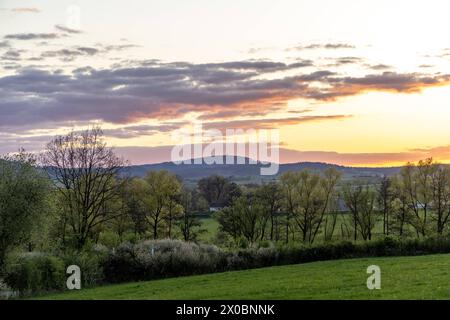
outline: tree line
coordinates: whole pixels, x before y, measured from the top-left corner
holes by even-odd
[[[6,255],[13,248],[22,247],[30,251],[45,248],[82,250],[87,245],[98,242],[105,230],[111,232],[124,242],[130,234],[139,239],[180,238],[185,241],[197,241],[204,230],[199,217],[214,209],[213,217],[219,222],[219,232],[215,241],[236,246],[244,242],[249,245],[263,241],[284,243],[299,242],[309,244],[319,241],[332,241],[338,238],[358,240],[371,240],[375,234],[404,237],[448,236],[450,205],[450,169],[427,158],[417,164],[407,163],[396,176],[382,178],[376,185],[361,181],[343,181],[340,172],[331,168],[321,173],[310,171],[288,172],[271,182],[260,185],[239,185],[226,178],[215,175],[201,179],[195,184],[184,183],[181,178],[167,171],[152,171],[142,178],[129,178],[126,171],[127,162],[115,154],[113,149],[106,145],[101,128],[96,127],[81,132],[74,132],[54,138],[40,155],[31,155],[22,150],[16,154],[4,156],[0,159],[0,267],[3,263]]]

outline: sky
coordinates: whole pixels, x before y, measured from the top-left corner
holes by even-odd
[[[355,0],[273,1],[259,0],[229,1],[221,0],[109,1],[44,0],[38,1],[0,0],[0,153],[14,152],[21,147],[36,153],[54,136],[96,124],[102,126],[108,143],[135,164],[169,161],[171,147],[177,143],[172,137],[173,132],[202,122],[204,127],[223,130],[231,128],[279,130],[281,146],[280,162],[317,161],[354,166],[390,166],[431,157],[441,162],[450,163],[450,41],[448,37],[450,3],[438,0],[418,1],[359,1]]]

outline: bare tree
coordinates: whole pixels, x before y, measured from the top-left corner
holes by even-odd
[[[117,179],[119,171],[123,168],[124,163],[104,141],[101,128],[95,127],[81,132],[73,131],[66,135],[56,137],[50,142],[42,156],[42,162],[49,170],[64,203],[64,208],[68,211],[63,213],[65,223],[72,232],[76,242],[76,246],[79,250],[84,246],[89,237],[93,236],[94,230],[105,222],[116,217],[121,213],[109,212],[106,203],[119,195],[121,180]]]
[[[388,177],[383,177],[379,186],[377,190],[378,194],[378,203],[383,215],[383,235],[389,235],[390,220],[389,220],[393,209],[393,205],[394,195],[392,189],[392,180]]]
[[[354,240],[357,239],[358,230],[364,240],[371,240],[372,236],[372,231],[376,223],[375,208],[375,194],[368,186],[358,185],[354,186],[350,185],[345,185],[343,191],[344,201],[351,212],[354,226]]]

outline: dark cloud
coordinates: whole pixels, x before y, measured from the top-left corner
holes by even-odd
[[[219,63],[197,64],[182,62],[163,63],[156,60],[143,61],[144,66],[97,69],[90,67],[79,68],[68,74],[37,69],[21,69],[14,74],[0,78],[0,128],[17,125],[52,123],[67,123],[73,121],[83,121],[100,120],[113,123],[128,124],[144,119],[171,120],[179,118],[190,112],[198,112],[203,119],[231,118],[241,116],[256,117],[280,110],[284,110],[288,101],[297,98],[323,100],[330,100],[359,94],[369,91],[391,91],[408,93],[417,92],[427,87],[449,84],[450,77],[444,75],[406,74],[387,72],[356,77],[343,76],[327,70],[322,70],[274,79],[264,75],[295,67],[281,62],[261,61],[239,61]],[[78,47],[75,51],[57,52],[66,56],[95,54],[89,47]]]
[[[315,44],[305,45],[301,45],[286,49],[289,51],[311,50],[316,49],[325,49],[329,50],[346,49],[351,49],[355,48],[355,46],[350,44],[344,43],[323,43],[325,44],[313,43]]]
[[[0,59],[3,61],[19,61],[21,58],[21,50],[16,50],[10,49],[3,54]]]
[[[9,48],[10,46],[10,45],[9,41],[0,41],[0,48]]]
[[[331,88],[322,90],[318,92],[312,92],[309,98],[327,100],[333,100],[341,97],[357,95],[365,92],[376,91],[392,92],[411,93],[419,92],[428,87],[436,87],[450,84],[450,75],[427,75],[415,73],[410,73],[402,74],[394,72],[385,72],[381,74],[369,75],[361,77],[330,77],[325,80],[330,84]]]
[[[56,39],[61,37],[61,35],[57,33],[20,33],[18,34],[9,34],[4,37],[5,39],[20,40],[35,40],[52,39]]]
[[[71,34],[79,34],[83,32],[80,30],[74,29],[58,24],[54,26],[56,30],[57,29],[59,31]]]
[[[392,69],[392,66],[387,65],[383,64],[375,64],[377,65],[372,65],[368,66],[370,69],[375,70],[383,70]]]
[[[134,44],[123,44],[119,45],[100,45],[104,51],[108,52],[111,51],[121,51],[127,49],[135,48],[141,46]]]
[[[76,58],[80,56],[92,56],[100,52],[98,49],[91,47],[73,47],[75,48],[46,51],[44,52],[40,55],[40,59],[51,58],[55,58],[53,57],[59,58],[63,61],[72,61]]]
[[[93,56],[100,54],[106,54],[112,51],[119,51],[134,47],[136,46],[129,44],[127,45],[115,45],[105,46],[101,45],[93,46],[77,46],[56,50],[51,50],[45,51],[38,57],[36,57],[36,60],[42,60],[46,58],[57,58],[65,62],[72,61],[79,57]]]

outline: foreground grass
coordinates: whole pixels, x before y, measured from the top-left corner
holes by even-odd
[[[329,261],[249,270],[142,282],[106,286],[69,292],[42,297],[40,299],[450,299],[450,254],[409,257],[372,258]],[[381,270],[382,288],[378,290],[368,290],[366,286],[367,277],[366,270],[368,266],[374,264],[380,266]]]

